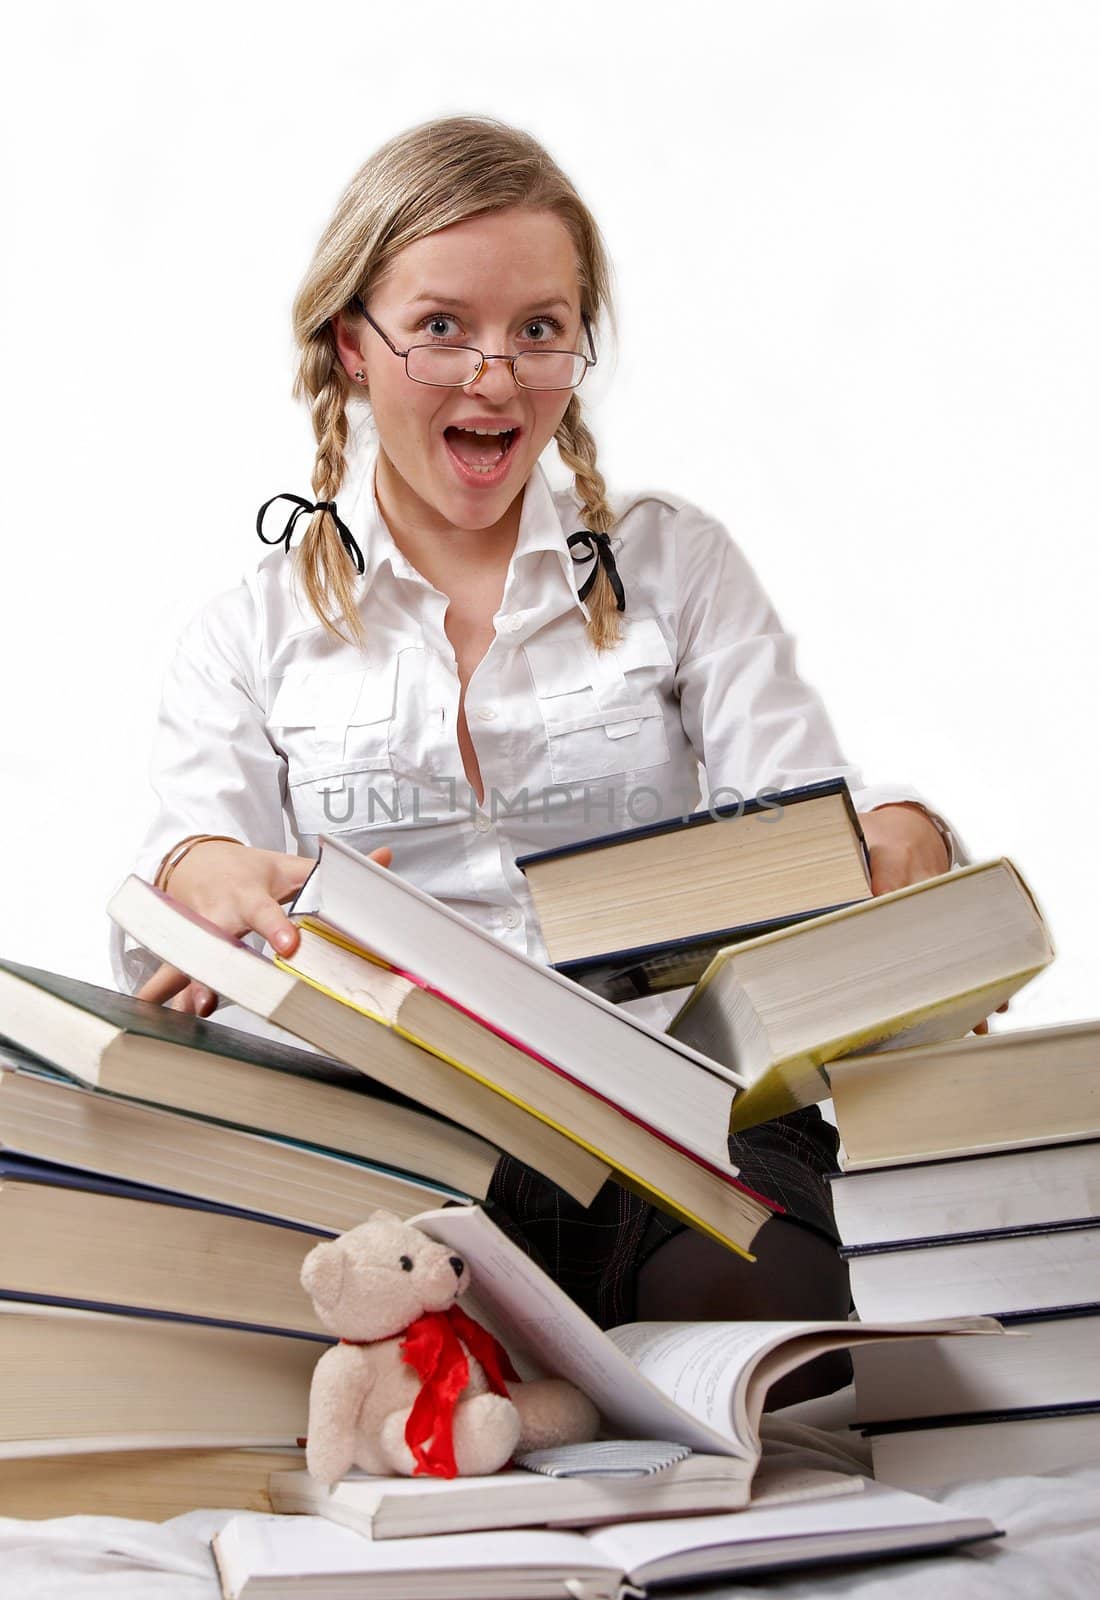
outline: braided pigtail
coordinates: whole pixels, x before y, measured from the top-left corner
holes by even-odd
[[[330,324],[326,323],[308,342],[303,351],[294,392],[309,398],[311,419],[317,443],[317,452],[311,482],[316,501],[335,501],[345,475],[348,426],[346,411],[347,379],[337,355]],[[310,604],[327,632],[339,641],[365,645],[365,635],[356,604],[349,559],[330,511],[314,512],[302,542],[295,548],[296,574],[301,578]],[[352,635],[350,641],[339,628],[341,621]]]
[[[594,438],[583,419],[579,397],[573,394],[555,436],[561,458],[574,475],[576,493],[583,507],[582,519],[586,528],[592,533],[609,533],[615,522],[614,514],[607,503],[605,481],[596,464],[596,446]],[[615,594],[603,566],[599,564],[594,583],[586,601],[590,614],[587,632],[597,650],[610,648],[621,640],[621,624]]]

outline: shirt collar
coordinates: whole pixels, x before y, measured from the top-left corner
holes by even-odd
[[[519,564],[544,551],[555,556],[554,577],[560,576],[563,593],[560,598],[569,600],[587,621],[590,614],[587,605],[577,598],[578,570],[567,543],[567,534],[584,527],[574,502],[567,500],[566,511],[572,525],[568,530],[563,529],[559,508],[547,476],[540,462],[536,462],[525,487],[517,537],[504,592],[521,580]],[[352,531],[364,557],[364,574],[356,578],[358,598],[362,599],[373,584],[381,567],[388,565],[393,575],[423,584],[423,580],[396,545],[378,504],[375,489],[377,443],[364,449],[351,482],[347,510],[340,506],[340,513]]]

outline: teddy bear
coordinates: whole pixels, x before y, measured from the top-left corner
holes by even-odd
[[[586,1441],[595,1437],[599,1416],[590,1401],[569,1383],[552,1378],[521,1382],[502,1346],[456,1304],[471,1282],[468,1266],[453,1250],[387,1210],[377,1210],[361,1225],[312,1249],[304,1260],[300,1279],[323,1326],[341,1340],[320,1356],[310,1389],[306,1466],[313,1478],[330,1487],[354,1466],[374,1475],[477,1475],[495,1473],[517,1452]]]

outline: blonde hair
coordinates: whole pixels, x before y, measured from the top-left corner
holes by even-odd
[[[582,312],[594,326],[605,309],[614,327],[609,262],[597,224],[568,179],[538,142],[527,133],[489,117],[460,116],[426,122],[394,137],[365,162],[349,184],[320,240],[293,307],[293,327],[300,355],[293,393],[308,399],[317,448],[312,484],[316,501],[335,501],[346,471],[347,401],[354,390],[337,352],[332,319],[359,295],[364,302],[401,249],[439,230],[477,215],[518,206],[553,211],[567,227],[576,248]],[[338,625],[344,623],[359,646],[366,642],[346,553],[331,513],[317,511],[295,552],[296,570],[316,615],[330,634],[347,642]],[[573,393],[555,436],[562,461],[572,471],[583,522],[591,533],[609,533],[615,521],[597,463],[595,441],[584,420],[579,396]],[[588,598],[588,634],[598,650],[614,644],[620,638],[619,616],[612,587],[600,563]]]

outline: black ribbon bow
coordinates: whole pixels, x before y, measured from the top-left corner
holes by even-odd
[[[260,509],[257,515],[256,530],[261,540],[267,545],[284,544],[286,553],[290,554],[293,531],[298,520],[303,514],[312,516],[315,512],[326,511],[330,513],[335,523],[344,548],[353,561],[360,576],[364,575],[365,569],[364,557],[350,530],[337,513],[337,506],[335,501],[313,503],[292,493],[283,493],[270,498]],[[294,507],[289,516],[284,530],[274,538],[267,538],[263,531],[263,521],[268,509],[278,500],[290,501]]]
[[[567,537],[567,545],[571,551],[574,544],[583,547],[583,554],[570,556],[575,565],[598,557],[598,565],[594,567],[578,592],[578,599],[584,601],[595,583],[599,564],[603,567],[615,595],[618,612],[625,611],[625,592],[610,546],[610,537],[605,533],[582,530]]]

